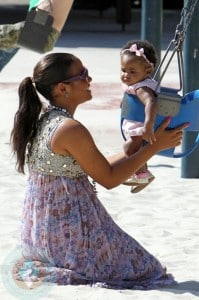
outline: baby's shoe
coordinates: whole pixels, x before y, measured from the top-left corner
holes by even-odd
[[[125,185],[133,186],[137,185],[136,186],[140,184],[147,184],[149,183],[155,178],[153,174],[152,176],[152,173],[147,170],[146,171],[135,174],[134,174],[124,182],[122,183]]]
[[[137,184],[132,184],[131,191],[131,193],[137,193],[144,189],[147,186],[155,179],[155,177],[152,173],[147,170],[141,173],[137,174],[136,173],[137,180]]]

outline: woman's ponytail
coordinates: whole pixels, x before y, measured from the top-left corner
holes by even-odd
[[[18,172],[24,173],[25,157],[27,144],[31,142],[34,137],[36,133],[38,120],[42,109],[42,104],[36,91],[31,78],[27,76],[21,83],[18,90],[19,98],[19,107],[15,115],[14,120],[14,124],[13,129],[11,133],[11,140],[13,152],[17,156],[17,160],[16,164]]]

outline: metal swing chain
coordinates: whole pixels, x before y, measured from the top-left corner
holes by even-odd
[[[170,42],[168,47],[163,58],[156,71],[153,78],[158,81],[158,83],[156,89],[157,90],[160,85],[161,82],[172,59],[176,52],[177,52],[178,67],[179,75],[179,82],[180,86],[178,91],[182,91],[182,92],[184,96],[184,86],[183,82],[184,76],[184,70],[182,52],[182,46],[187,30],[189,24],[190,24],[192,17],[194,11],[197,4],[198,0],[189,0],[186,6],[182,9],[181,14],[181,18],[179,23],[176,27],[176,29],[174,37]],[[172,52],[168,61],[160,77],[159,77],[161,69],[168,55],[170,50],[172,50]]]
[[[186,7],[183,8],[181,14],[181,18],[180,22],[177,26],[176,29],[176,33],[174,39],[176,43],[177,41],[177,45],[181,46],[180,44],[184,41],[187,30],[188,27],[191,21],[192,17],[193,14],[198,1],[199,0],[189,0],[187,3]]]

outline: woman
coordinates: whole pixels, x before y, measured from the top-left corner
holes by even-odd
[[[156,131],[156,142],[145,146],[133,156],[127,158],[123,152],[107,158],[99,151],[90,133],[81,123],[74,119],[74,113],[79,104],[86,102],[92,98],[90,84],[92,80],[79,58],[67,53],[52,53],[43,57],[34,68],[33,77],[26,77],[19,86],[19,107],[15,117],[12,133],[12,142],[13,150],[16,154],[18,171],[23,173],[25,169],[25,155],[26,157],[29,174],[23,212],[22,233],[22,244],[23,260],[16,266],[16,275],[19,280],[26,280],[29,273],[29,281],[43,280],[60,284],[82,284],[99,282],[104,286],[123,288],[150,288],[173,283],[173,277],[167,273],[158,260],[149,253],[135,240],[116,225],[99,200],[96,193],[95,186],[89,181],[88,176],[109,190],[119,185],[142,166],[145,162],[157,152],[163,149],[179,145],[182,138],[182,131],[188,124],[169,131],[165,130],[168,120]],[[42,113],[42,103],[38,96],[38,92],[49,101],[49,107]]]

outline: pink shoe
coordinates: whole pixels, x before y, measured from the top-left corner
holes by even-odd
[[[155,178],[147,169],[146,171],[136,174],[135,174],[128,179],[122,184],[132,186],[139,185],[148,184]]]
[[[147,186],[155,179],[154,175],[152,175],[147,169],[146,171],[142,173],[136,174],[138,178],[139,183],[134,187],[132,185],[131,189],[131,193],[137,193],[144,189]]]

